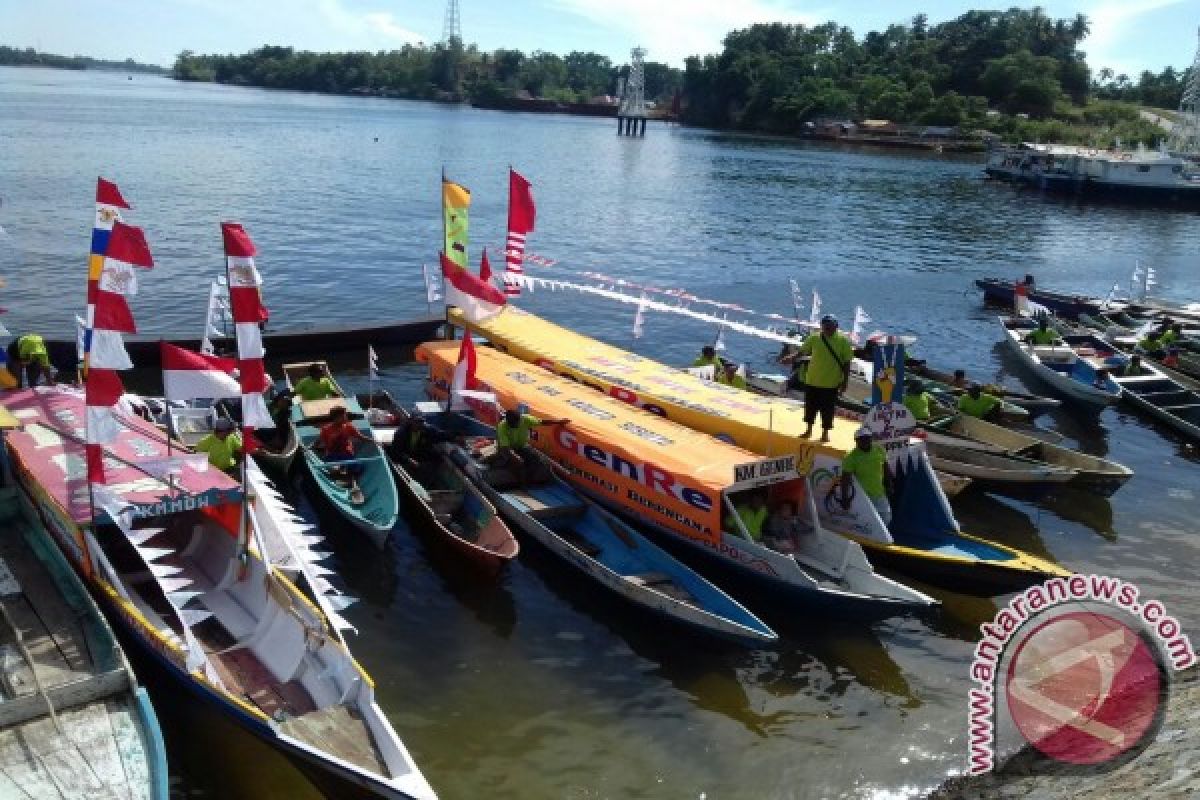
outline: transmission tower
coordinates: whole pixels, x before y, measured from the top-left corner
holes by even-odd
[[[447,4],[445,12],[442,41],[444,44],[449,45],[452,39],[457,39],[461,45],[463,39],[462,38],[460,12],[458,0],[447,0]]]
[[[644,135],[647,115],[644,94],[644,59],[647,51],[639,46],[631,49],[631,64],[620,94],[618,109],[618,134],[624,133],[628,135],[639,135],[640,124],[640,135]]]
[[[1194,156],[1200,153],[1200,44],[1198,44],[1189,79],[1184,89],[1180,102],[1178,116],[1173,126],[1169,142],[1169,150],[1174,153]]]

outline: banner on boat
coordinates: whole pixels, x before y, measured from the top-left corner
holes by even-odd
[[[742,489],[732,479],[740,468],[748,485],[765,486],[797,479],[794,455],[764,461],[743,450],[714,441],[710,436],[648,415],[628,405],[489,348],[477,348],[476,375],[480,388],[492,391],[505,410],[525,404],[532,415],[548,419],[568,418],[568,426],[539,426],[532,437],[534,444],[569,472],[575,482],[590,487],[590,491],[667,530],[720,548],[723,511],[722,493]],[[438,399],[444,399],[452,384],[459,342],[445,341],[422,344],[417,351],[417,359],[430,365],[430,392]],[[480,417],[494,424],[499,413],[495,406],[476,405]]]

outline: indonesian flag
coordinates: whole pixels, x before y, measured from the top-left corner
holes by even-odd
[[[493,275],[489,260],[487,256],[487,250],[485,246],[482,251],[482,252],[479,276],[481,281],[491,285]]]
[[[523,265],[527,235],[534,231],[536,211],[529,181],[510,168],[509,206],[504,283],[506,296],[520,296],[520,277],[523,273]]]
[[[256,247],[243,227],[239,223],[227,222],[221,225],[227,264],[230,309],[235,328],[238,354],[237,361],[242,402],[243,444],[246,454],[254,450],[253,430],[257,428],[273,428],[274,424],[263,396],[269,385],[263,363],[264,351],[260,326],[269,317],[260,297],[262,280],[255,263]]]
[[[181,400],[237,398],[241,396],[241,386],[233,376],[237,364],[236,360],[197,353],[163,342],[161,346],[161,354],[165,398],[169,401]]]
[[[459,307],[468,321],[473,322],[481,321],[497,314],[506,304],[505,295],[489,283],[482,280],[448,258],[444,252],[440,256],[443,275],[445,279],[445,297],[447,305]]]
[[[450,396],[450,410],[460,410],[468,408],[462,393],[474,390],[477,384],[475,376],[476,370],[476,355],[470,331],[466,331],[461,345],[457,362],[453,372]]]

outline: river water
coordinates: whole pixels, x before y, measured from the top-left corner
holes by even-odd
[[[199,334],[208,281],[222,266],[219,220],[239,219],[256,240],[276,325],[355,322],[425,314],[420,262],[435,262],[440,230],[440,170],[473,189],[472,242],[502,249],[509,163],[533,181],[540,214],[529,250],[559,260],[545,275],[566,278],[589,269],[780,313],[790,312],[789,276],[848,323],[857,303],[883,328],[918,335],[917,352],[936,364],[1015,383],[1022,373],[996,346],[1000,331],[971,285],[978,276],[1036,274],[1041,284],[1095,294],[1127,280],[1137,260],[1155,267],[1160,296],[1200,300],[1200,218],[1196,214],[1063,204],[983,182],[978,160],[855,151],[652,125],[643,140],[617,137],[613,121],[491,112],[428,104],[182,84],[148,76],[0,68],[0,267],[7,327],[67,336],[81,306],[95,175],[115,179],[135,208],[128,218],[146,229],[157,263],[132,305],[142,331]],[[865,626],[757,600],[754,607],[784,634],[779,648],[754,651],[714,647],[645,623],[532,551],[491,590],[428,558],[421,538],[401,529],[382,558],[330,520],[320,520],[347,589],[362,600],[347,613],[359,630],[352,647],[377,682],[378,698],[442,798],[730,798],[907,797],[963,768],[968,659],[980,624],[996,613],[996,603],[941,593],[946,607],[936,620],[901,619]],[[1197,451],[1121,408],[1092,417],[1063,412],[1041,420],[1080,448],[1128,464],[1137,475],[1110,500],[1071,494],[1034,504],[980,494],[955,501],[963,527],[1049,556],[1077,570],[1120,575],[1164,602],[1195,634],[1200,621],[1194,590]],[[191,708],[155,675],[148,679],[166,730],[177,795],[200,798],[305,796],[304,781],[286,763],[209,711]],[[715,332],[682,318],[649,314],[643,340],[631,342],[632,308],[573,294],[538,292],[519,301],[532,311],[659,359],[686,362]],[[385,384],[402,398],[418,398],[422,371],[391,352],[384,357]],[[729,349],[756,368],[767,369],[773,345],[730,334]],[[364,364],[346,364],[342,372],[351,387],[365,384]]]

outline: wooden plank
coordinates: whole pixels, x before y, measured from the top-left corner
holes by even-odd
[[[23,760],[4,767],[3,772],[10,781],[21,787],[26,794],[33,800],[74,800],[74,798],[65,799],[53,781],[49,772],[36,760]]]
[[[39,754],[42,765],[50,774],[51,778],[63,796],[69,798],[88,798],[88,800],[116,800],[116,796],[105,786],[95,774],[79,749],[72,747],[43,755]]]
[[[316,748],[380,775],[388,775],[387,769],[371,738],[365,722],[357,715],[344,706],[337,705],[287,720],[280,726],[283,732]]]
[[[129,687],[129,675],[122,669],[116,669],[96,676],[80,677],[69,683],[46,688],[46,694],[57,712],[61,712],[127,691]],[[46,701],[40,693],[34,692],[0,703],[0,728],[7,728],[47,714]]]
[[[0,797],[7,798],[14,800],[28,800],[31,796],[24,791],[20,786],[16,784],[5,774],[3,770],[0,770]]]
[[[118,789],[126,784],[126,776],[110,724],[108,706],[106,702],[93,702],[62,715],[62,721],[66,734],[101,783],[107,787]]]
[[[114,744],[119,754],[131,800],[150,800],[152,791],[149,756],[138,720],[137,712],[130,702],[108,701],[107,706],[107,714],[112,733]]]
[[[43,688],[48,690],[54,686],[68,683],[77,678],[78,674],[65,659],[57,644],[29,602],[27,596],[23,595],[19,597],[10,597],[0,601],[12,622],[19,629],[25,647],[32,659],[34,668]]]

